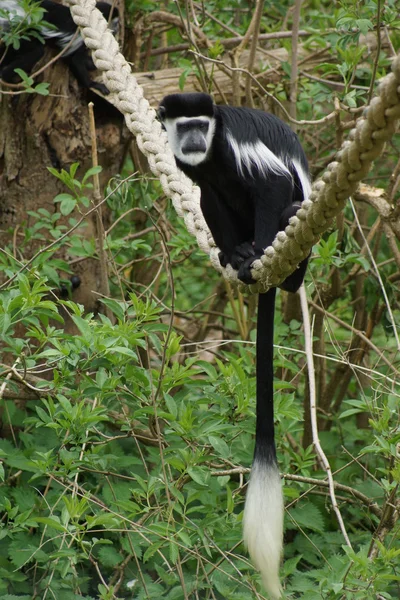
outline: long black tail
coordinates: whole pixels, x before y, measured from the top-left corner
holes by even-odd
[[[256,372],[257,380],[256,403],[256,438],[254,459],[266,460],[268,462],[276,462],[276,456],[274,432],[273,387],[273,377],[274,373],[273,360],[274,319],[275,307],[276,288],[271,288],[267,293],[259,295],[258,304],[257,334],[256,349]]]
[[[281,589],[279,579],[279,567],[282,550],[283,526],[283,501],[280,477],[277,465],[274,432],[273,389],[273,343],[276,288],[271,288],[266,294],[259,294],[257,332],[257,352],[256,371],[257,375],[256,436],[254,459],[247,493],[243,525],[244,540],[252,560],[262,576],[264,585],[271,598],[275,600],[281,597]]]

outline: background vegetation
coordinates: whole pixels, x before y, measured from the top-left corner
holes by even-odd
[[[101,213],[96,187],[97,167],[86,171],[76,164],[47,165],[62,189],[49,210],[35,197],[37,208],[8,228],[3,225],[0,253],[0,333],[3,356],[0,369],[0,406],[2,422],[0,445],[0,598],[6,600],[51,599],[130,599],[207,600],[264,598],[261,583],[240,542],[246,478],[252,459],[255,418],[254,335],[255,299],[239,296],[221,281],[137,156],[129,145],[120,169],[105,187]],[[397,599],[400,595],[400,553],[397,491],[400,479],[399,450],[399,270],[398,229],[400,194],[400,141],[396,136],[342,216],[314,249],[306,282],[313,327],[320,439],[334,474],[337,497],[351,546],[346,542],[333,510],[324,472],[312,444],[302,326],[297,299],[280,294],[276,320],[276,362],[275,403],[278,449],[286,502],[284,582],[286,598],[314,600]],[[125,39],[135,39],[135,71],[176,70],[175,88],[208,90],[227,101],[268,108],[293,123],[306,148],[314,179],[324,171],[371,97],[377,80],[390,68],[390,60],[400,48],[400,21],[395,0],[365,2],[304,0],[298,22],[295,5],[289,0],[266,2],[259,19],[254,2],[214,0],[205,3],[126,1]],[[90,311],[76,300],[78,266],[94,260],[101,272],[95,307]],[[81,228],[96,213],[103,243]],[[241,44],[255,15],[253,36]],[[6,43],[28,32],[21,27]],[[247,63],[241,71],[232,71],[244,57]],[[243,53],[254,44],[255,58]],[[3,104],[14,100],[4,93]]]

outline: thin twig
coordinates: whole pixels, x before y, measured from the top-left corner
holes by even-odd
[[[352,548],[337,502],[335,494],[335,486],[330,465],[328,460],[321,445],[319,438],[317,419],[316,390],[314,365],[312,343],[312,330],[309,316],[306,292],[304,283],[299,290],[304,327],[305,347],[307,358],[308,377],[309,381],[310,407],[310,413],[313,443],[320,460],[323,465],[326,472],[329,484],[329,489],[332,505],[338,519],[339,525],[347,545]]]
[[[13,372],[13,371],[16,367],[20,361],[20,357],[18,357],[9,371],[5,378],[0,387],[0,400],[2,399],[8,383],[11,378],[12,378]]]
[[[381,31],[380,27],[381,13],[381,0],[377,0],[377,26],[376,30],[377,36],[377,41],[376,54],[373,66],[371,78],[370,87],[367,103],[370,104],[373,96],[374,90],[374,86],[379,62],[381,47]]]
[[[246,339],[246,332],[240,315],[236,305],[232,290],[231,284],[226,280],[224,280],[225,287],[233,313],[236,322],[240,332],[242,339]]]
[[[293,119],[296,119],[297,111],[297,100],[298,78],[298,52],[299,30],[300,16],[302,0],[295,0],[293,15],[292,31],[291,70],[290,93],[290,114]]]
[[[282,103],[260,83],[257,78],[246,69],[241,67],[232,67],[222,60],[218,59],[213,59],[209,57],[191,50],[191,54],[200,56],[203,60],[220,65],[222,67],[233,73],[237,72],[249,75],[252,80],[264,95],[271,99],[271,101],[277,104],[284,114],[288,121],[294,124],[301,125],[319,125],[335,119],[336,115],[336,111],[333,111],[321,119],[315,120],[297,120],[292,118]]]
[[[188,50],[192,46],[188,43],[179,43],[181,44],[176,44],[166,47],[153,48],[150,53],[150,56],[155,56],[168,53],[181,52]],[[279,32],[263,33],[258,36],[259,42],[262,41],[285,39],[292,37],[292,31],[281,31]],[[231,48],[243,40],[242,35],[230,38],[223,38],[218,40],[223,47],[227,49]],[[308,37],[316,34],[316,30],[302,30],[297,33],[301,37]],[[318,32],[318,34],[324,36],[332,33],[336,29],[327,29],[322,32]],[[201,38],[198,42],[199,47],[203,47],[207,44]]]
[[[398,350],[400,351],[400,342],[397,330],[397,327],[390,304],[386,291],[385,287],[378,268],[374,257],[368,244],[358,217],[352,198],[349,199],[349,200],[359,232],[366,246],[368,254],[379,282],[385,302],[388,313],[392,327],[394,336],[396,341]]]
[[[102,217],[101,196],[100,187],[99,174],[95,173],[93,177],[93,203],[97,208],[96,212],[97,238],[97,244],[100,262],[100,294],[106,298],[110,298],[110,293],[108,267],[107,256],[104,246],[105,238],[105,234]],[[89,116],[89,127],[91,139],[92,163],[93,167],[98,167],[98,156],[94,112],[93,108],[94,106],[93,102],[89,102],[88,106]],[[106,315],[113,324],[115,320],[112,311],[104,304]]]
[[[348,324],[342,320],[332,313],[323,308],[313,301],[309,300],[308,302],[310,306],[322,313],[328,318],[334,321],[342,327],[350,331],[366,343],[378,356],[397,376],[400,376],[400,372],[394,367],[393,363],[390,359],[386,358],[384,354],[380,350],[363,332],[353,326]]]
[[[249,57],[248,64],[248,71],[249,73],[246,79],[246,101],[248,106],[253,107],[253,101],[252,97],[251,84],[252,80],[250,74],[253,69],[256,56],[258,41],[258,37],[260,33],[260,26],[263,12],[264,4],[264,0],[258,0],[255,11],[254,16],[254,32],[251,41]]]
[[[376,502],[358,490],[346,485],[334,481],[334,486],[336,490],[347,493],[361,502],[378,518],[382,518],[383,511]],[[314,486],[308,490],[308,492],[317,487],[329,487],[330,483],[327,479],[321,480],[315,478],[307,477],[289,473],[282,473],[281,476],[282,479],[294,481],[300,483],[306,483]],[[230,469],[210,471],[210,476],[215,477],[227,476],[248,475],[251,470],[250,468],[240,467],[234,467]]]

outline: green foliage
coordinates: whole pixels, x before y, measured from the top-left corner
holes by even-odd
[[[63,193],[56,196],[53,203],[60,203],[60,213],[65,216],[66,216],[73,212],[79,203],[81,203],[83,207],[88,208],[90,204],[90,199],[83,193],[93,189],[93,184],[87,181],[89,178],[99,174],[102,170],[101,166],[93,167],[87,171],[81,181],[75,178],[76,172],[79,166],[79,163],[72,163],[69,173],[63,169],[59,173],[56,169],[48,167],[48,170],[73,192],[71,194]]]
[[[20,0],[19,5],[20,3],[22,15],[14,9],[10,11],[0,7],[0,18],[7,19],[8,23],[7,28],[2,28],[1,35],[1,40],[5,47],[0,49],[2,55],[10,46],[15,50],[19,49],[22,41],[35,38],[44,44],[44,39],[41,33],[41,28],[54,29],[53,25],[49,23],[44,19],[46,11],[39,3],[32,0]],[[34,80],[26,72],[16,67],[15,72],[21,77],[21,82],[24,92],[32,94],[35,93],[44,96],[49,95],[49,84],[44,82],[38,84],[34,86]],[[0,54],[0,64],[2,57]]]
[[[7,19],[8,23],[7,29],[2,30],[2,41],[6,47],[11,46],[17,51],[20,46],[21,40],[28,40],[31,38],[37,38],[44,44],[44,40],[40,33],[40,28],[45,26],[50,29],[54,27],[44,20],[45,13],[45,9],[41,7],[39,3],[32,0],[21,0],[17,3],[21,6],[22,17],[16,10],[7,10],[0,5],[0,17]]]
[[[24,599],[35,586],[38,597],[133,598],[182,598],[182,576],[187,594],[197,593],[204,597],[253,598],[252,585],[258,578],[240,545],[243,498],[234,467],[251,465],[255,419],[254,345],[233,344],[226,355],[220,354],[214,364],[194,356],[183,357],[184,339],[161,315],[171,299],[167,272],[160,279],[163,303],[137,293],[124,281],[125,297],[103,298],[109,316],[88,314],[72,300],[58,300],[51,286],[60,281],[47,275],[59,271],[58,244],[67,244],[70,255],[86,256],[77,251],[72,212],[69,232],[60,214],[38,209],[25,231],[20,253],[31,239],[45,240],[44,232],[51,232],[54,241],[24,272],[9,252],[2,254],[2,269],[10,281],[1,293],[0,322],[4,350],[11,356],[15,375],[7,380],[8,367],[2,367],[5,391],[1,402],[5,427],[15,433],[0,440],[1,475],[0,504],[3,515],[1,530],[1,594]],[[373,598],[377,591],[395,599],[396,579],[392,569],[399,551],[398,544],[379,545],[379,557],[372,563],[366,557],[370,528],[379,523],[363,504],[342,504],[341,510],[352,531],[353,552],[345,547],[334,516],[327,510],[326,497],[307,493],[310,484],[288,480],[284,489],[288,507],[286,523],[286,561],[283,568],[288,597],[343,598]],[[370,495],[378,503],[394,492],[400,475],[394,467],[398,434],[394,428],[395,395],[385,405],[372,398],[346,400],[331,433],[323,433],[323,443],[335,471],[344,468],[339,481]],[[316,471],[313,447],[294,449],[286,436],[300,441],[304,418],[298,402],[304,393],[304,383],[294,388],[289,381],[297,374],[299,358],[291,348],[301,342],[301,330],[296,322],[285,325],[277,314],[277,340],[286,347],[276,354],[276,368],[290,375],[276,381],[277,440],[282,471],[313,479],[324,476]],[[192,245],[191,272],[171,273],[185,284],[177,290],[176,311],[210,295],[213,278],[200,277],[210,267]],[[352,261],[339,248],[334,232],[318,245],[312,271],[337,264],[343,269],[367,265],[356,250]],[[106,242],[117,264],[125,264],[128,253],[154,254],[154,242],[144,240],[131,248],[117,243],[130,230],[126,219],[120,219]],[[115,219],[154,193],[148,181],[135,181],[109,198],[109,205],[116,207]],[[76,208],[87,205],[90,171],[78,179],[78,164],[65,171],[51,171],[69,188]],[[350,465],[339,448],[344,435],[348,452],[355,453],[360,444],[373,472],[379,472],[380,483],[367,490],[362,471]],[[176,231],[169,244],[170,257],[179,264],[180,254],[192,242],[168,207],[167,213]],[[368,411],[373,435],[356,427],[355,418]],[[66,333],[60,307],[76,327],[76,334]],[[29,398],[16,404],[6,393],[18,394],[26,388]],[[86,257],[96,255],[96,246],[88,244]],[[114,587],[120,572],[122,585]],[[65,196],[55,198],[60,207]]]
[[[40,95],[47,96],[49,93],[49,84],[44,82],[38,84],[33,87],[34,79],[26,74],[22,69],[16,68],[15,71],[20,77],[22,81],[23,88],[26,93],[36,93]]]
[[[0,46],[0,66],[4,56],[11,47],[15,50],[19,50],[21,46],[21,42],[35,38],[44,44],[45,42],[42,33],[44,27],[47,31],[55,29],[55,26],[45,20],[46,11],[39,3],[32,0],[19,0],[21,11],[7,9],[0,6],[0,19],[7,20],[7,27],[2,27],[1,32],[1,41],[4,46]],[[13,70],[21,79],[21,85],[24,92],[31,94],[38,94],[46,97],[49,93],[49,84],[44,82],[34,85],[34,79],[21,69],[17,68]]]

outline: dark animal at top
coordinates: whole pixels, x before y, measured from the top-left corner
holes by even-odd
[[[238,276],[244,283],[252,283],[251,268],[253,263],[273,241],[278,231],[284,229],[311,190],[306,156],[295,133],[277,117],[259,110],[215,105],[208,94],[170,94],[161,101],[158,113],[179,168],[201,188],[201,209],[220,252],[220,261],[223,266],[230,264],[238,271]],[[259,295],[257,334],[257,361],[256,436],[254,457],[244,512],[244,539],[254,563],[261,573],[266,590],[274,600],[280,597],[279,567],[282,550],[283,526],[283,499],[274,436],[273,391],[273,332],[276,288],[271,288],[268,292]],[[280,287],[295,293],[302,283],[309,259],[305,259],[294,273],[287,278]]]
[[[39,32],[45,43],[36,37],[20,40],[20,47],[17,49],[0,45],[0,79],[6,82],[13,82],[17,76],[13,70],[19,68],[29,73],[35,64],[43,57],[46,45],[53,47],[59,52],[72,41],[71,45],[65,52],[62,57],[82,87],[98,90],[106,96],[109,92],[105,85],[92,80],[90,73],[95,67],[88,50],[79,34],[74,38],[77,28],[72,18],[69,8],[51,0],[40,0],[36,3],[44,10],[43,20],[54,26],[50,28],[45,25],[39,27]],[[98,2],[96,6],[110,23],[111,28],[115,33],[118,28],[118,10],[105,2]],[[18,0],[6,0],[0,3],[0,9],[12,16],[24,17],[26,14]],[[10,24],[8,19],[0,15],[0,40],[4,31],[8,31]]]

